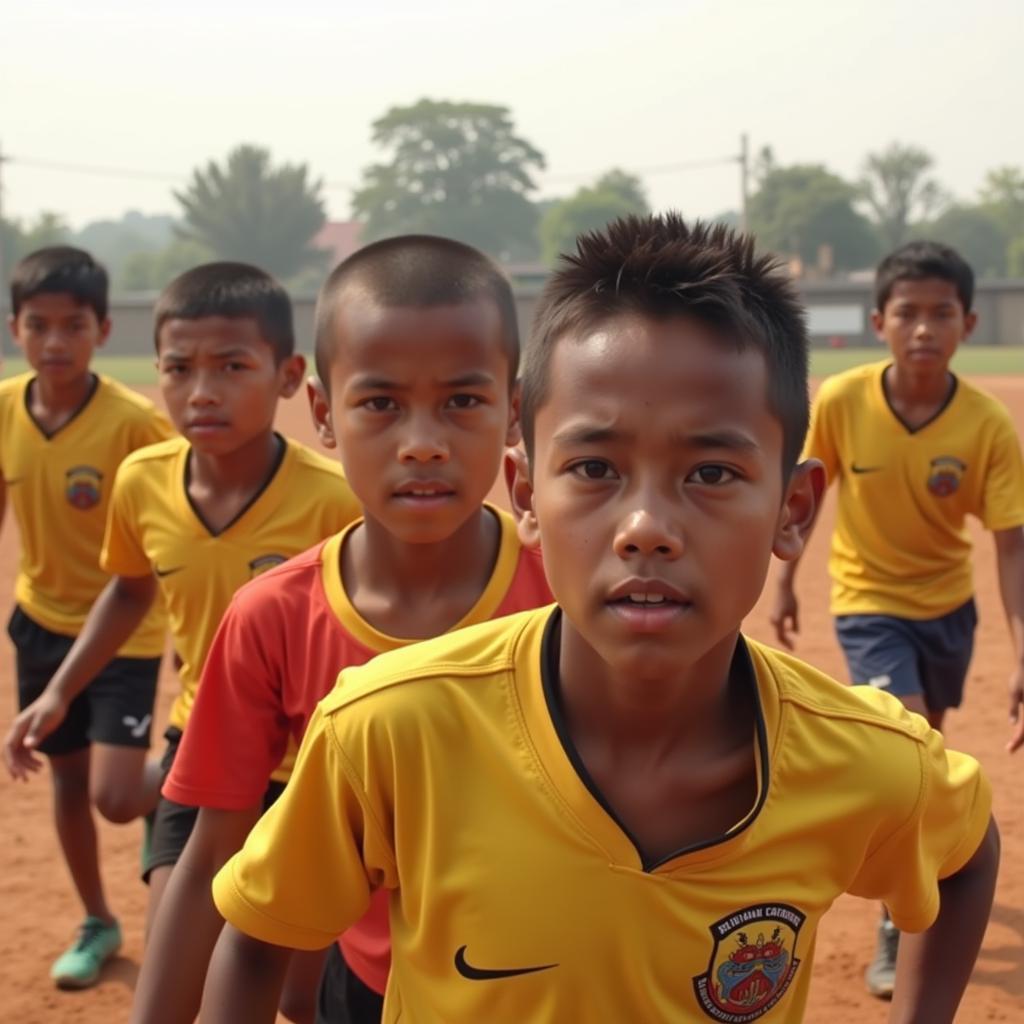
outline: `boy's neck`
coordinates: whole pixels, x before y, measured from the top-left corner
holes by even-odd
[[[895,404],[933,411],[938,408],[948,399],[955,377],[949,369],[948,365],[928,371],[915,372],[906,367],[902,367],[895,361],[886,368],[884,379],[887,393],[891,401]]]
[[[90,370],[71,381],[58,385],[43,375],[36,375],[31,382],[29,396],[29,408],[32,416],[47,432],[58,429],[70,420],[82,407],[92,394],[99,380]]]
[[[441,635],[457,624],[476,604],[492,576],[501,541],[501,526],[496,516],[483,506],[446,540],[429,544],[403,542],[370,517],[350,534],[341,554],[341,572],[344,588],[356,611],[378,631],[397,638],[422,639]]]
[[[267,431],[229,454],[211,455],[192,448],[188,456],[188,496],[193,506],[210,529],[216,533],[232,522],[253,497],[265,488],[278,466],[285,444],[284,440],[272,431]]]

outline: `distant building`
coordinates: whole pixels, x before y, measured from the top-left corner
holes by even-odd
[[[313,238],[312,246],[330,253],[330,266],[333,267],[356,251],[362,244],[363,223],[355,221],[328,221]]]

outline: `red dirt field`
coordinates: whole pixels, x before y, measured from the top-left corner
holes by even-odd
[[[125,931],[125,948],[95,989],[81,993],[58,993],[47,979],[50,962],[70,940],[80,915],[58,849],[51,821],[49,783],[41,777],[26,785],[14,785],[3,771],[0,786],[0,900],[5,922],[0,941],[0,1018],[19,1024],[98,1024],[126,1020],[141,957],[146,890],[138,879],[141,825],[113,826],[101,822],[102,860],[107,891]],[[1024,1003],[1024,813],[1021,799],[1024,752],[1012,758],[1002,750],[1008,734],[1005,688],[1012,656],[999,599],[991,539],[978,532],[977,595],[981,621],[965,707],[949,719],[948,742],[980,758],[994,782],[996,812],[1003,838],[1002,868],[993,915],[979,962],[957,1020],[969,1024],[1022,1019]],[[870,1024],[887,1020],[887,1008],[864,994],[861,975],[873,948],[877,908],[850,897],[840,899],[821,927],[807,1021],[834,1024]],[[799,585],[803,625],[797,654],[841,679],[845,669],[827,611],[826,550],[833,512],[830,501],[801,570]],[[0,646],[0,724],[5,732],[16,704],[11,646],[5,641]],[[1013,411],[1020,435],[1024,436],[1024,377],[982,380]],[[315,446],[303,399],[297,397],[281,408],[280,425],[283,431]],[[0,536],[0,594],[12,593],[17,551],[15,530],[9,521]],[[770,641],[767,600],[762,600],[745,626],[752,636]],[[160,717],[165,715],[176,685],[168,665],[161,678]]]

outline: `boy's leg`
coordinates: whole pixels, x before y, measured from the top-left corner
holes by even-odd
[[[99,867],[97,835],[90,802],[89,702],[86,693],[74,699],[62,724],[39,746],[50,762],[54,799],[54,815],[57,834],[72,880],[86,915],[75,944],[55,961],[50,973],[59,987],[86,988],[97,980],[102,963],[121,946],[120,929],[105,899]],[[15,645],[19,706],[25,708],[41,694],[74,640],[49,632],[16,608],[7,629]]]
[[[325,963],[325,951],[295,951],[290,960],[279,1007],[281,1014],[294,1024],[314,1024],[317,1018],[318,990]]]
[[[99,674],[86,691],[90,702],[90,739],[93,745],[92,800],[104,818],[115,823],[125,823],[146,815],[155,809],[164,772],[159,763],[147,761],[160,658],[116,658]]]
[[[921,671],[918,642],[914,632],[915,623],[891,616],[877,615],[845,615],[836,618],[836,633],[847,661],[850,678],[854,684],[868,684],[884,690],[896,697],[910,710],[930,718]],[[865,983],[870,993],[878,998],[891,999],[894,990],[899,934],[883,906],[878,932],[875,956],[865,971]]]
[[[977,617],[975,603],[972,599],[955,610],[939,618],[914,624],[918,642],[922,679],[930,724],[941,731],[946,711],[960,706],[972,656]]]

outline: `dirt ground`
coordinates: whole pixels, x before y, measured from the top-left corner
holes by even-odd
[[[72,889],[59,855],[51,822],[49,786],[45,777],[17,786],[0,772],[0,905],[5,923],[0,940],[0,1018],[20,1024],[96,1024],[126,1020],[142,952],[142,932],[146,893],[138,878],[141,825],[101,826],[104,875],[111,901],[122,921],[126,942],[121,956],[105,973],[102,983],[88,992],[69,994],[54,991],[46,975],[52,959],[67,943],[79,918]],[[991,539],[977,532],[977,596],[981,620],[965,707],[948,721],[948,743],[980,758],[994,782],[996,811],[1003,837],[1003,863],[992,920],[975,973],[957,1019],[967,1024],[1020,1020],[1024,1003],[1024,813],[1021,799],[1024,752],[1011,759],[1002,749],[1008,733],[1005,690],[1011,655],[999,599]],[[886,1020],[886,1007],[865,995],[860,977],[873,948],[876,908],[852,898],[841,898],[821,928],[807,1021],[834,1024],[869,1024]],[[827,612],[826,550],[833,512],[830,501],[802,569],[799,585],[804,620],[798,654],[842,679],[844,667]],[[1019,432],[1024,437],[1024,381],[1023,377],[982,380],[1015,413]],[[0,642],[0,725],[5,731],[15,704],[10,644]],[[11,594],[16,562],[16,535],[9,521],[0,536],[0,594]],[[298,439],[315,444],[302,398],[281,407],[280,427]],[[745,626],[751,636],[770,640],[767,601],[762,601]],[[169,668],[161,678],[160,710],[165,714],[175,685]]]

